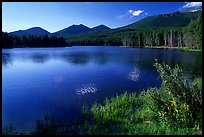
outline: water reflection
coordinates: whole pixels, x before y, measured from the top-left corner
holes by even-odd
[[[65,79],[61,76],[55,76],[54,78],[54,82],[58,84],[63,82],[64,80]]]
[[[101,53],[94,54],[93,58],[94,58],[96,63],[101,65],[105,65],[109,60],[110,59],[110,55],[106,53],[100,52]]]
[[[59,57],[69,63],[75,64],[78,65],[83,65],[87,64],[90,60],[90,57],[88,53],[82,52],[77,52],[79,53],[75,52],[77,53],[70,53],[72,54],[67,53],[61,54]]]
[[[12,57],[10,53],[2,53],[2,65],[6,67],[8,67],[9,64],[13,65],[12,64]]]
[[[76,89],[76,94],[81,95],[83,95],[89,93],[95,93],[98,89],[96,85],[97,84],[92,83],[91,84],[83,85],[79,88]]]
[[[48,54],[37,53],[33,54],[29,57],[31,58],[33,62],[40,63],[44,63],[48,61],[50,59],[49,54]]]
[[[131,72],[130,74],[129,72],[128,79],[129,79],[133,81],[138,81],[139,77],[140,77],[140,73],[141,73],[139,69],[137,68],[139,67],[134,67],[132,71]]]
[[[202,64],[201,53],[185,52],[176,51],[156,50],[149,50],[131,49],[133,50],[124,49],[120,51],[116,52],[117,50],[111,51],[111,46],[109,51],[97,50],[98,51],[90,50],[81,50],[82,47],[72,47],[76,50],[64,49],[37,49],[22,49],[2,50],[2,65],[7,66],[13,62],[13,58],[20,61],[24,62],[24,60],[31,60],[35,63],[40,63],[42,64],[54,59],[56,60],[65,61],[73,65],[85,65],[89,63],[89,62],[93,62],[100,65],[105,65],[109,62],[117,62],[117,63],[129,66],[141,66],[146,69],[149,70],[155,69],[153,65],[155,63],[155,59],[157,59],[159,63],[164,63],[168,64],[172,67],[177,64],[183,68],[186,72],[190,72],[197,75],[201,75],[203,71],[199,68],[202,68]],[[12,51],[12,56],[10,55]]]

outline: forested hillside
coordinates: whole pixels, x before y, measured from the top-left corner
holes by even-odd
[[[191,10],[189,11],[178,11],[173,13],[167,14],[162,14],[155,16],[150,16],[132,24],[128,25],[124,27],[121,28],[126,29],[141,29],[164,28],[181,27],[183,27],[187,25],[193,20],[194,20],[200,15],[202,11],[199,10],[195,12],[191,12]]]
[[[176,23],[175,22],[173,26],[169,21],[169,26],[172,26],[170,27],[166,27],[166,24],[155,27],[158,25],[152,25],[156,22],[155,21],[151,24],[149,20],[149,26],[138,29],[140,27],[133,27],[137,24],[143,24],[140,22],[146,22],[147,19],[141,20],[141,21],[131,25],[113,30],[111,30],[100,32],[72,36],[64,36],[67,41],[69,45],[106,45],[115,46],[120,45],[134,47],[143,47],[148,46],[153,47],[157,46],[174,47],[178,47],[183,48],[181,47],[196,48],[201,49],[202,47],[202,16],[200,12],[196,13],[198,14],[194,13],[190,14],[190,13],[186,13],[185,14],[184,18],[186,15],[189,20],[190,16],[190,15],[193,16],[189,22],[186,26],[179,25],[175,25],[175,24],[179,24],[179,21],[174,18]],[[181,19],[182,23],[184,19]],[[192,19],[196,17],[196,19]],[[156,23],[158,23],[157,19]],[[160,22],[162,25],[162,20],[161,22]],[[183,13],[178,13],[181,14]],[[154,18],[156,17],[151,17]]]

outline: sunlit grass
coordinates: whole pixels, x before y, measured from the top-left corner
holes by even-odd
[[[177,66],[175,68],[171,68],[167,65],[163,64],[155,63],[155,66],[161,77],[163,81],[161,88],[152,88],[142,92],[138,96],[134,93],[128,93],[126,92],[122,95],[108,99],[107,98],[103,104],[94,104],[90,110],[91,119],[87,120],[86,130],[86,134],[113,134],[121,135],[125,134],[134,135],[176,135],[201,134],[202,130],[202,105],[201,100],[202,94],[202,78],[198,78],[190,83],[186,83],[186,79],[183,76],[182,69]]]

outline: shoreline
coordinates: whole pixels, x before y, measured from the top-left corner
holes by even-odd
[[[125,46],[121,46],[119,47],[128,48],[144,48],[157,49],[161,49],[174,50],[187,51],[193,51],[198,52],[202,52],[202,49],[193,49],[184,47],[180,48],[182,47],[173,47],[159,46],[149,47],[151,46],[139,47],[135,47]]]
[[[173,47],[161,46],[157,46],[149,47],[151,46],[139,47],[124,46],[113,46],[115,47],[130,48],[142,48],[146,49],[144,48],[155,49],[161,49],[174,50],[187,51],[202,52],[202,49],[193,49],[184,47],[180,48],[182,47]],[[67,46],[53,47],[21,47],[7,48],[1,48],[4,49],[19,49],[23,48],[21,49],[26,48],[64,48],[62,47],[66,48],[73,47],[78,47],[74,45],[72,46]],[[94,46],[92,45],[77,45],[80,46]],[[108,47],[110,46],[106,46],[102,45],[100,46]]]

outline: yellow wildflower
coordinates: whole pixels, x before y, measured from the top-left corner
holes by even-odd
[[[162,114],[162,117],[164,117],[164,113],[160,113]]]
[[[189,111],[189,106],[188,104],[186,110]]]
[[[173,100],[171,101],[172,105],[176,106],[176,101],[173,97]]]
[[[178,109],[176,109],[175,110],[178,114]]]
[[[188,112],[189,110],[189,105],[186,103],[183,104],[184,110],[185,108]]]
[[[161,116],[161,114],[162,113],[158,112],[159,116]]]

